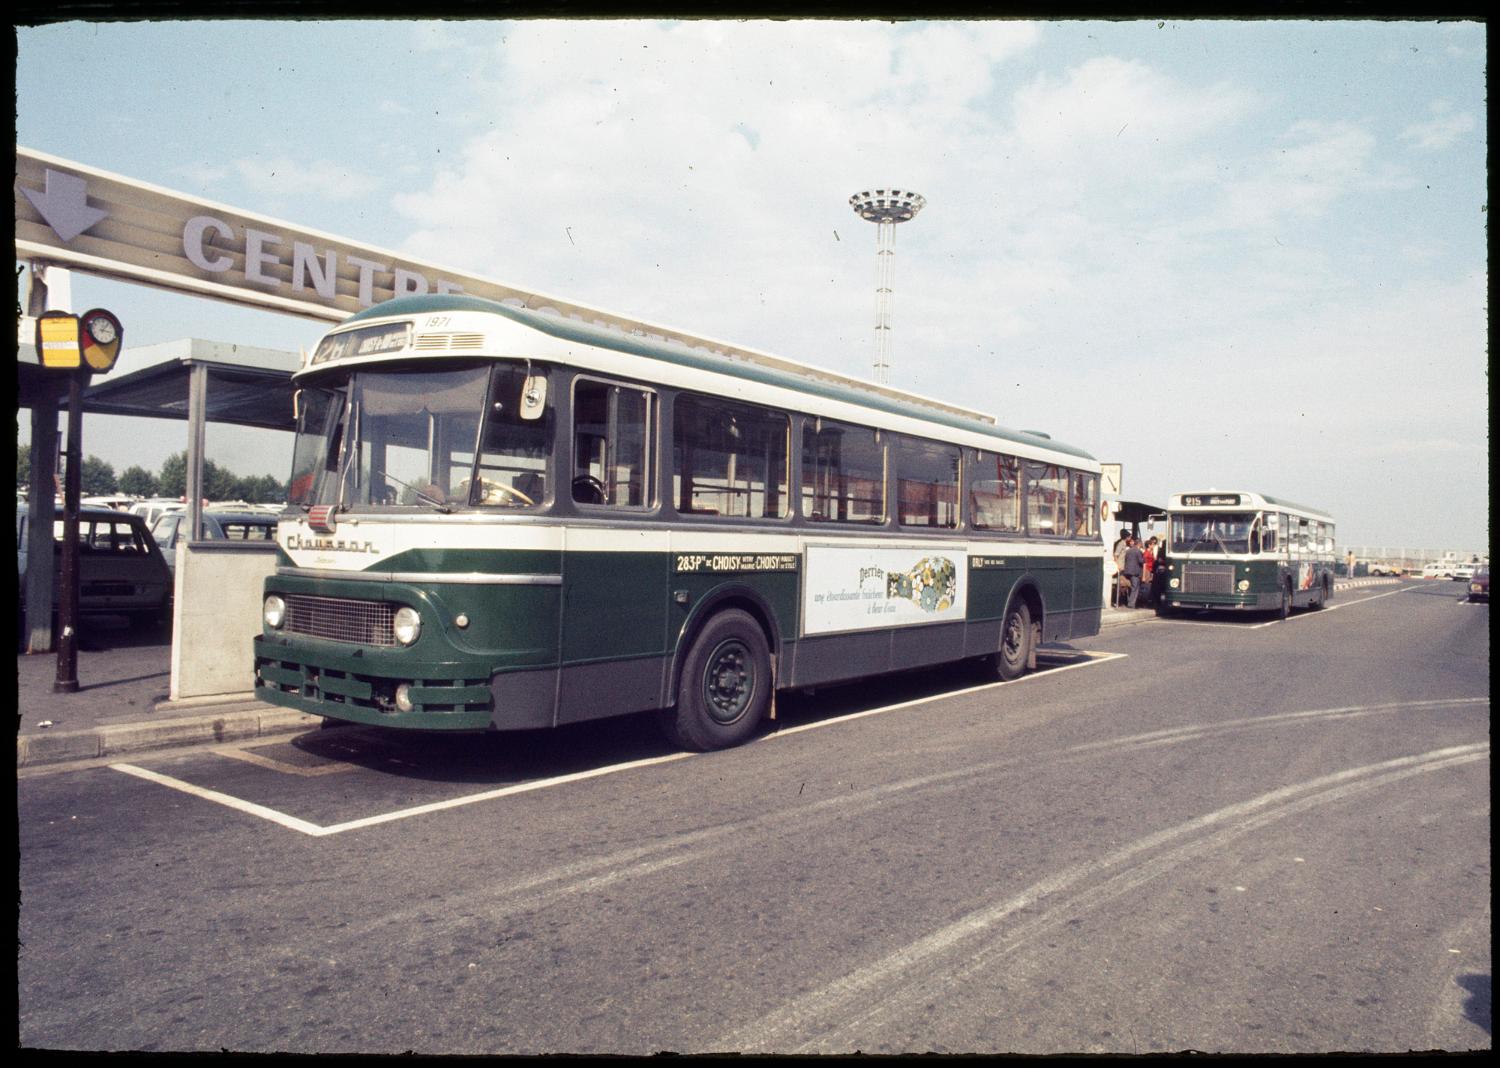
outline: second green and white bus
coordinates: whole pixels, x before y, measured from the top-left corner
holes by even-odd
[[[1184,608],[1277,612],[1284,619],[1294,607],[1322,608],[1333,596],[1335,568],[1335,526],[1329,514],[1256,492],[1209,492],[1175,494],[1170,498],[1166,580],[1158,605],[1162,613]]]
[[[742,743],[774,712],[773,693],[967,658],[985,659],[1002,680],[1034,667],[1038,644],[1097,634],[1104,605],[1098,463],[1085,452],[958,407],[738,349],[726,352],[623,327],[461,295],[405,297],[362,311],[326,335],[296,377],[298,421],[288,508],[278,523],[278,569],[264,584],[264,626],[254,645],[258,697],[336,720],[433,730],[531,729],[655,709],[671,738],[693,749]]]

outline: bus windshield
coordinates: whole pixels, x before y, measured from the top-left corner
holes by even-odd
[[[1256,517],[1255,513],[1238,513],[1204,514],[1173,515],[1171,522],[1171,544],[1174,552],[1183,553],[1201,552],[1236,553],[1244,554],[1251,551],[1251,526]]]
[[[360,512],[415,508],[447,512],[456,507],[485,506],[535,508],[544,500],[552,434],[550,414],[528,420],[521,417],[521,396],[527,380],[527,367],[509,364],[469,363],[459,365],[355,368],[301,389],[289,502],[299,506],[334,505]]]

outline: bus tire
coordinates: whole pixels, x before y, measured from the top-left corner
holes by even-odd
[[[1032,654],[1033,628],[1028,604],[1022,599],[1017,597],[1006,612],[1001,631],[1000,648],[995,655],[995,672],[1002,681],[1011,681],[1021,676],[1025,671]]]
[[[694,640],[683,663],[678,685],[676,706],[663,711],[663,725],[670,740],[684,748],[699,751],[731,747],[743,743],[755,733],[769,708],[774,682],[768,644],[760,626],[752,616],[740,609],[728,609],[714,616]]]

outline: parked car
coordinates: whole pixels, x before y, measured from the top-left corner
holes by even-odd
[[[1442,561],[1429,564],[1422,569],[1421,576],[1425,578],[1452,578],[1455,565],[1453,561]]]
[[[165,513],[185,510],[187,506],[184,502],[169,498],[152,498],[135,503],[128,510],[134,514],[142,517],[149,530],[153,529],[158,519]]]
[[[1384,562],[1371,562],[1367,568],[1367,574],[1371,576],[1403,576],[1404,570],[1400,565]]]
[[[1458,581],[1467,581],[1472,578],[1478,566],[1475,562],[1461,562],[1453,565],[1453,569],[1451,574],[1451,578]]]
[[[275,541],[277,516],[264,511],[216,510],[210,509],[202,512],[204,540]],[[189,517],[185,511],[163,513],[152,529],[151,534],[164,553],[169,570],[175,571],[175,551],[177,544],[188,537],[190,526]]]
[[[81,615],[124,614],[158,625],[166,622],[171,577],[162,554],[141,518],[126,512],[105,508],[81,508],[79,520],[79,609]],[[28,504],[17,504],[17,536],[19,611],[24,631],[26,578],[29,561],[28,531],[31,520]],[[63,509],[53,507],[54,552],[52,565],[57,573],[55,589],[60,590],[61,546],[64,524]]]
[[[1489,602],[1490,575],[1488,565],[1480,565],[1469,580],[1468,591],[1468,599],[1472,602]]]

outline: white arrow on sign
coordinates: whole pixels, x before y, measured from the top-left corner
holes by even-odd
[[[45,173],[45,192],[22,187],[21,191],[63,242],[69,242],[108,215],[107,211],[90,207],[87,202],[86,183],[83,178],[49,169]]]

